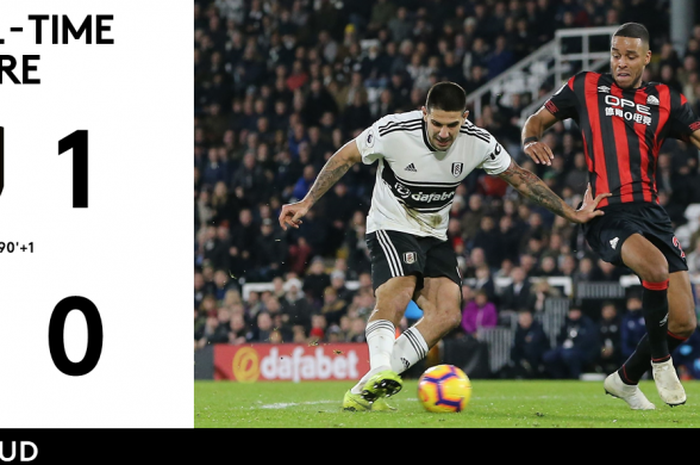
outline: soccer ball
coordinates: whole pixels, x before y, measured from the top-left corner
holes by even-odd
[[[418,388],[418,396],[421,403],[427,411],[440,413],[453,412],[460,412],[466,407],[470,400],[472,389],[470,380],[463,370],[453,365],[447,364],[441,364],[429,368],[423,373],[419,379]]]

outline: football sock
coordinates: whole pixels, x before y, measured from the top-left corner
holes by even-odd
[[[643,292],[642,290],[643,313],[649,342],[651,357],[652,361],[657,362],[667,361],[670,355],[667,339],[668,317],[668,307],[667,292],[669,280],[661,282],[654,282],[642,281]]]
[[[648,336],[646,333],[639,342],[635,351],[624,363],[618,371],[618,373],[625,384],[633,385],[637,384],[642,377],[651,367],[650,365],[651,353]],[[680,345],[688,339],[667,331],[667,343],[670,354]]]
[[[429,349],[428,345],[418,329],[414,326],[405,331],[395,340],[394,347],[391,357],[391,369],[399,374],[405,371],[427,356]]]
[[[370,370],[362,378],[352,389],[352,393],[360,393],[366,381],[373,375],[379,371],[390,369],[391,365],[391,356],[396,338],[396,330],[394,324],[388,320],[380,319],[369,322],[366,326],[365,333],[366,341],[368,345],[369,353]]]

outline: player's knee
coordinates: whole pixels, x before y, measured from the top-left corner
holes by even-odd
[[[461,312],[459,306],[453,305],[444,307],[440,313],[442,322],[442,324],[446,331],[450,331],[460,326],[462,318]]]
[[[697,328],[697,319],[694,312],[688,312],[687,317],[670,319],[669,318],[668,329],[675,337],[686,339],[690,337]]]
[[[663,283],[669,279],[669,272],[667,260],[663,259],[664,260],[654,261],[643,268],[639,274],[642,280],[651,283]]]

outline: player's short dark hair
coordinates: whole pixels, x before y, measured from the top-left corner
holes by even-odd
[[[623,24],[614,32],[613,37],[620,37],[637,38],[642,40],[645,45],[649,46],[650,40],[650,36],[648,31],[646,27],[639,23],[633,22],[629,22]]]
[[[446,81],[437,83],[430,88],[427,94],[426,101],[426,107],[429,112],[436,109],[449,112],[456,111],[463,112],[466,108],[466,93],[462,87],[453,82]]]

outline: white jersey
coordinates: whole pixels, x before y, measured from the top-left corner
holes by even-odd
[[[467,121],[461,127],[457,137],[447,151],[436,150],[429,143],[422,111],[418,110],[409,112],[384,116],[362,132],[355,140],[364,164],[378,163],[371,205],[367,218],[367,233],[385,229],[399,231],[419,236],[431,236],[446,241],[450,209],[458,186],[474,169],[483,169],[489,176],[503,173],[510,166],[511,157],[489,132]]]

